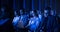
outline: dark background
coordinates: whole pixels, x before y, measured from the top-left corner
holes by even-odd
[[[57,13],[60,13],[60,0],[1,0],[1,6],[4,5],[8,5],[15,10],[19,10],[24,8],[24,9],[28,10],[32,10],[36,9],[37,10],[41,10],[42,12],[42,8],[43,9],[47,6],[49,6],[53,9],[51,10],[56,10]]]

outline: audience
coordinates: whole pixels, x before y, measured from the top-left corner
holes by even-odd
[[[6,5],[5,6],[1,6],[0,15],[0,32],[59,32],[60,28],[60,17],[57,13],[56,15],[56,11],[52,10],[51,9],[50,7],[46,7],[44,10],[44,13],[41,12],[43,11],[36,10],[28,11],[23,9],[12,11],[14,10],[10,7]]]

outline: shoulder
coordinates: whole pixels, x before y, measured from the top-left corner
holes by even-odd
[[[19,19],[19,17],[14,17],[13,21],[15,21]]]

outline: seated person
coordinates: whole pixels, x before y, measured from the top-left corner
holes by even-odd
[[[21,32],[26,30],[25,27],[27,24],[28,16],[24,14],[23,13],[21,9],[20,12],[19,10],[16,14],[16,11],[14,14],[17,16],[15,16],[13,20],[13,24],[17,30],[17,31]],[[19,14],[21,15],[16,15],[18,13]]]
[[[38,15],[34,13],[37,11],[33,10],[35,11],[31,11],[31,15],[33,16],[29,19],[29,22],[27,26],[25,27],[28,27],[31,32],[37,31],[35,30],[38,28],[39,24],[39,18],[37,17]]]
[[[0,31],[3,32],[12,32],[13,30],[12,22],[13,16],[13,11],[11,7],[7,6],[1,6],[0,15]]]

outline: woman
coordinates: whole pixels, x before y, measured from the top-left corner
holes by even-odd
[[[32,11],[31,12],[31,16],[32,16],[29,20],[29,22],[27,26],[25,27],[28,27],[29,31],[32,32],[36,32],[39,25],[40,20],[39,19],[37,16],[39,15],[36,14],[36,10]]]

